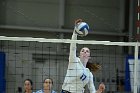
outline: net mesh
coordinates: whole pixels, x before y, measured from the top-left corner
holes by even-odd
[[[23,88],[24,84],[24,80],[28,78],[32,79],[33,83],[34,83],[33,87],[33,91],[36,91],[42,89],[43,85],[43,81],[46,77],[50,77],[54,80],[53,89],[59,93],[61,91],[63,82],[65,77],[68,65],[69,51],[69,46],[71,42],[75,42],[82,43],[77,45],[77,57],[78,55],[78,50],[79,52],[82,47],[89,47],[91,51],[91,57],[90,62],[92,62],[101,65],[101,69],[98,72],[94,73],[94,83],[97,90],[99,83],[104,82],[106,86],[106,88],[105,93],[125,92],[127,93],[129,92],[125,89],[126,85],[126,61],[128,54],[128,47],[133,46],[131,47],[135,46],[135,43],[126,43],[120,42],[112,43],[108,41],[85,41],[81,42],[77,41],[73,41],[65,39],[61,40],[57,39],[56,40],[52,39],[32,38],[28,39],[22,38],[9,38],[1,37],[0,46],[0,51],[5,53],[6,57],[5,64],[3,67],[5,70],[4,80],[6,81],[5,90],[6,88],[6,93],[19,93],[24,90]],[[131,84],[132,87],[136,86],[140,87],[139,84]],[[89,93],[87,87],[85,93]],[[129,82],[129,79],[131,82],[131,78],[127,78]],[[134,79],[134,75],[133,73],[132,79]],[[134,70],[130,71],[128,72],[134,72],[132,71]],[[133,54],[131,55],[134,55],[134,51]]]

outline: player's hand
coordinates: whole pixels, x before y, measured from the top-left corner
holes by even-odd
[[[105,86],[102,82],[99,86],[99,89],[98,89],[100,92],[101,93],[105,90]]]
[[[76,32],[78,23],[82,22],[82,19],[77,19],[76,21],[75,19],[75,24],[74,33],[77,34]]]
[[[84,21],[82,19],[78,19],[76,20],[75,21],[75,25],[78,24],[78,23]]]

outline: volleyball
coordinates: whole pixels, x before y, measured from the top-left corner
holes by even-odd
[[[75,27],[75,31],[78,35],[79,36],[86,36],[89,32],[89,25],[85,22],[80,22],[76,24]]]

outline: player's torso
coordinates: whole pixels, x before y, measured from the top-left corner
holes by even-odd
[[[85,90],[83,89],[84,87],[87,83],[88,83],[90,79],[89,80],[90,76],[90,72],[89,69],[84,67],[82,63],[81,63],[79,59],[77,59],[77,61],[70,64],[69,64],[66,76],[65,83],[69,83],[68,84],[67,86],[72,90],[77,90],[75,91],[80,90]]]

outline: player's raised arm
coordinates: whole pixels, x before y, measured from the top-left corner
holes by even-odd
[[[70,46],[70,51],[69,58],[69,62],[74,62],[76,58],[76,43],[71,43]],[[77,40],[77,33],[75,32],[76,28],[74,26],[74,30],[72,35],[71,40]],[[79,19],[75,21],[75,26],[80,22],[82,22],[82,19]]]

